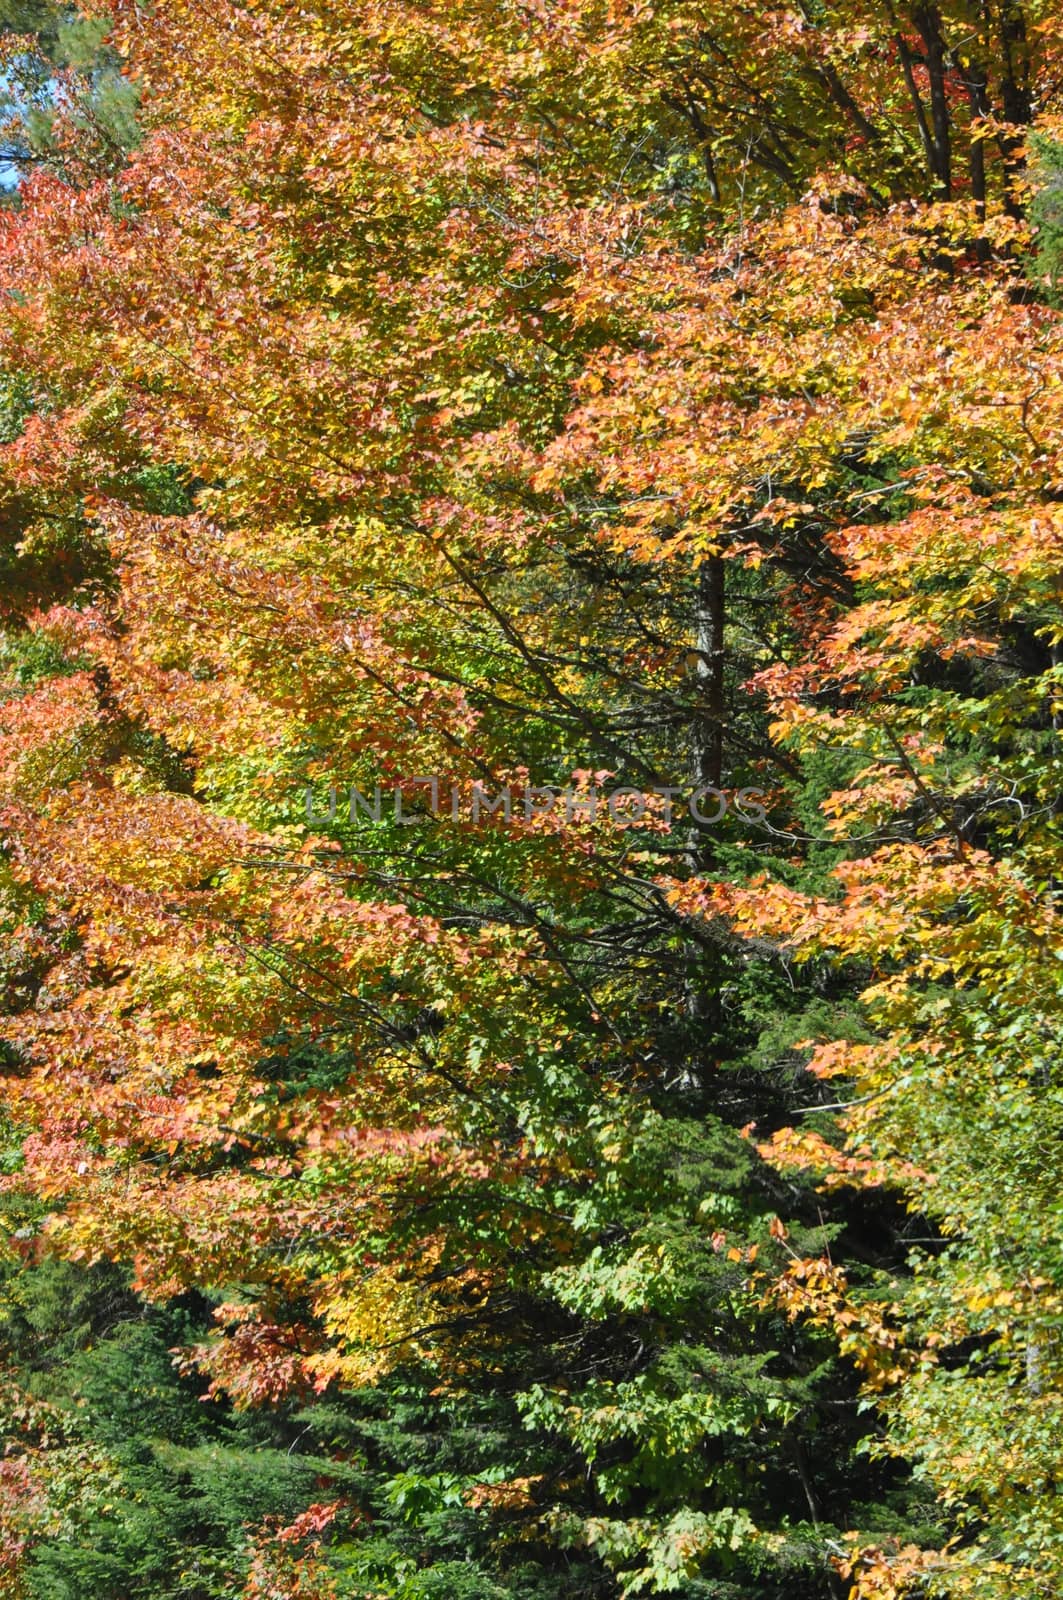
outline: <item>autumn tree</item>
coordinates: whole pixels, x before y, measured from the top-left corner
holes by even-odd
[[[33,1205],[20,1250],[129,1273],[150,1328],[198,1296],[179,1371],[217,1406],[272,1419],[267,1450],[304,1414],[309,1438],[286,1489],[249,1507],[246,1547],[226,1525],[209,1594],[539,1594],[882,1595],[927,1583],[959,1595],[1055,1593],[1054,1336],[1059,1278],[1050,1217],[1024,1229],[1050,1168],[1056,805],[1058,319],[1025,271],[1027,125],[1050,108],[1059,62],[1050,5],[748,8],[678,5],[200,7],[164,0],[150,12],[119,3],[102,31],[142,96],[143,145],[103,161],[75,117],[63,126],[71,157],[27,179],[3,229],[5,685],[2,717],[11,1203]],[[32,1594],[56,1568],[53,1463],[18,1392],[8,1517]],[[475,798],[546,781],[571,786],[569,805],[507,819]],[[698,823],[685,796],[693,785],[758,790],[767,807]],[[328,797],[351,786],[402,792],[374,824]],[[297,1501],[312,1449],[329,1456],[327,1492]],[[915,1459],[941,1503],[923,1512],[901,1459]],[[651,794],[638,816],[597,797],[618,786]],[[866,1460],[872,1396],[891,1430]],[[132,1594],[158,1576],[128,1563],[113,1578]],[[151,1466],[213,1482],[173,1450]]]

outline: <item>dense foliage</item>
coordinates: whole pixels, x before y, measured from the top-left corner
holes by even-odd
[[[710,0],[113,1],[79,17],[43,3],[3,7],[7,159],[23,174],[0,218],[0,1408],[0,1592],[18,1600],[609,1600],[667,1592],[699,1600],[1055,1599],[1063,1583],[1063,1124],[1059,883],[1063,873],[1063,342],[1059,7],[1043,0],[722,5]]]

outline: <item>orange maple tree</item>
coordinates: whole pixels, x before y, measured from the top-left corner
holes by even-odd
[[[217,1290],[216,1336],[180,1359],[241,1406],[369,1384],[406,1361],[432,1361],[452,1387],[534,1337],[532,1298],[547,1283],[571,1316],[680,1318],[683,1253],[655,1240],[641,1159],[670,1083],[660,1015],[682,1013],[696,1040],[673,1081],[725,1104],[728,997],[753,971],[829,964],[863,997],[859,1037],[818,1036],[802,1114],[845,1090],[841,1124],[799,1129],[772,1103],[740,1246],[714,1191],[696,1202],[710,1271],[726,1273],[729,1338],[763,1313],[835,1331],[891,1407],[897,1449],[913,1452],[960,1521],[980,1515],[988,1532],[931,1555],[838,1544],[839,1569],[869,1596],[931,1576],[960,1596],[1054,1593],[1052,1401],[1059,1276],[1048,1223],[1005,1247],[1031,1196],[1021,1156],[1055,1032],[1061,318],[1027,278],[1027,130],[1036,108],[1048,136],[1059,57],[1052,5],[717,8],[709,5],[199,5],[113,6],[114,44],[144,90],[145,142],[122,169],[32,176],[0,223],[0,364],[28,389],[0,461],[12,623],[54,667],[0,708],[4,889],[20,967],[2,1034],[15,1064],[4,1093],[23,1159],[4,1184],[47,1204],[46,1241],[70,1260],[129,1262],[146,1300]],[[626,1593],[666,1591],[771,1539],[703,1466],[702,1501],[641,1511],[623,1451],[647,1428],[657,1453],[637,1465],[657,1485],[716,1436],[792,1427],[789,1398],[730,1399],[726,1425],[689,1397],[611,1373],[579,1398],[533,1397],[528,1412],[598,1470],[594,1515],[571,1512],[572,1485],[513,1473],[495,1499],[593,1550]],[[797,1253],[767,1201],[788,1176],[906,1194],[945,1246],[910,1279],[904,1307],[851,1295],[800,1190]],[[709,781],[771,790],[764,833],[705,838],[655,803],[643,833],[590,813],[589,789],[605,781],[670,790],[678,760]],[[398,786],[410,807],[434,773],[456,794],[452,830],[392,826],[375,842],[302,809],[302,788]],[[540,762],[574,783],[581,803],[513,828],[470,820],[471,787],[533,782]],[[263,1553],[247,1593],[318,1594],[317,1553],[273,1591]],[[992,1350],[960,1403],[940,1350]],[[992,1415],[1002,1396],[1021,1439],[1004,1472]],[[625,1183],[648,1219],[646,1240],[609,1208]],[[1016,1481],[1037,1505],[1037,1539],[1009,1520]],[[965,1430],[979,1469],[972,1499],[956,1456]],[[759,1248],[775,1289],[745,1284]],[[985,1201],[986,1168],[1015,1176]],[[801,1457],[794,1477],[820,1520]]]

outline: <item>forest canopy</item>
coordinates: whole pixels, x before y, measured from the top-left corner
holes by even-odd
[[[1063,1589],[1063,746],[1063,11],[1051,0],[804,0],[777,6],[680,0],[114,0],[85,8],[11,0],[0,23],[0,633],[0,1596],[23,1600],[1057,1600]]]

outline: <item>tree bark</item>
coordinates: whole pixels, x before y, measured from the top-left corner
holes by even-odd
[[[724,632],[726,617],[726,586],[724,557],[715,555],[706,559],[698,569],[695,603],[695,641],[697,693],[694,728],[694,780],[697,787],[721,787],[723,772],[724,677]]]

